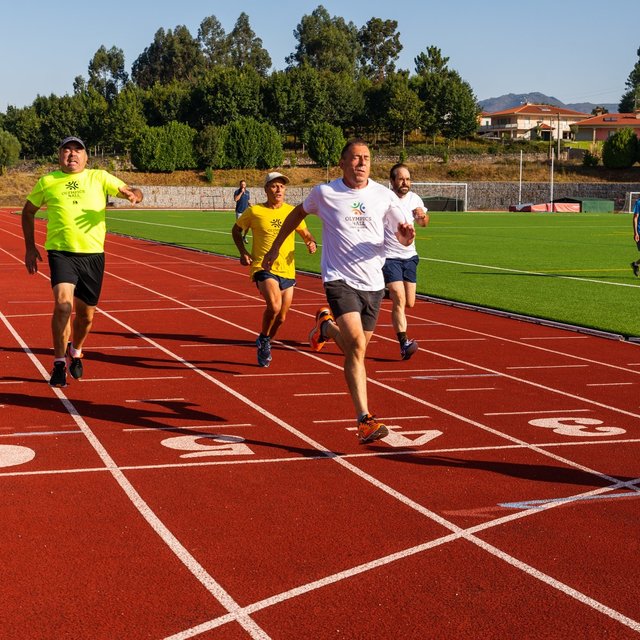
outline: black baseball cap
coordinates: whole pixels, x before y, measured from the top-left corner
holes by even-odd
[[[82,148],[86,150],[86,146],[84,142],[79,138],[74,136],[70,136],[65,138],[59,143],[59,148],[63,148],[66,145],[72,142],[74,142],[82,146]]]

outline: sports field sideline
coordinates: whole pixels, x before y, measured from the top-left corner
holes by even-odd
[[[417,247],[421,262],[419,272],[418,291],[423,294],[612,333],[627,338],[640,336],[638,291],[640,282],[633,274],[629,264],[637,256],[629,214],[517,213],[452,213],[432,212],[429,227],[417,229]],[[230,233],[234,220],[233,212],[127,209],[108,212],[108,228],[114,232],[174,244],[223,255],[237,255]],[[319,273],[319,254],[311,257],[301,250],[296,257],[298,269]],[[320,222],[312,215],[306,220],[321,244]]]

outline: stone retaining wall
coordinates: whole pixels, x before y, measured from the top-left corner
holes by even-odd
[[[170,209],[234,210],[233,194],[235,187],[178,187],[144,186],[144,207]],[[510,205],[518,204],[519,182],[468,182],[468,210],[506,211]],[[640,190],[640,183],[554,183],[553,198],[599,198],[615,201],[614,209],[618,211],[623,209],[626,192]],[[520,203],[543,203],[550,200],[550,184],[523,182]],[[302,201],[313,187],[288,187],[287,192],[287,201],[294,204]],[[253,203],[265,200],[262,188],[254,187],[250,189]],[[117,207],[130,206],[126,200],[110,199],[110,206]]]

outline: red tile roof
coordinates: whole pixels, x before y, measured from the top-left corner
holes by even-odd
[[[587,117],[590,115],[584,113],[560,107],[549,105],[527,104],[496,112],[490,114],[492,117],[506,115],[523,115],[546,116],[552,115],[555,116],[562,115],[566,116]]]
[[[608,113],[591,117],[580,122],[580,126],[614,127],[618,128],[626,126],[631,127],[640,127],[640,114],[630,113]]]

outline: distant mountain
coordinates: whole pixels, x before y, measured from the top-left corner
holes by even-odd
[[[537,92],[530,92],[532,93],[516,94],[511,93],[496,97],[479,101],[479,104],[484,111],[491,112],[501,111],[519,106],[527,102],[535,104],[547,104],[565,108],[589,114],[598,106],[604,107],[611,113],[617,112],[618,108],[617,103],[606,103],[600,104],[584,102],[585,103],[574,103],[566,104],[554,97]]]

